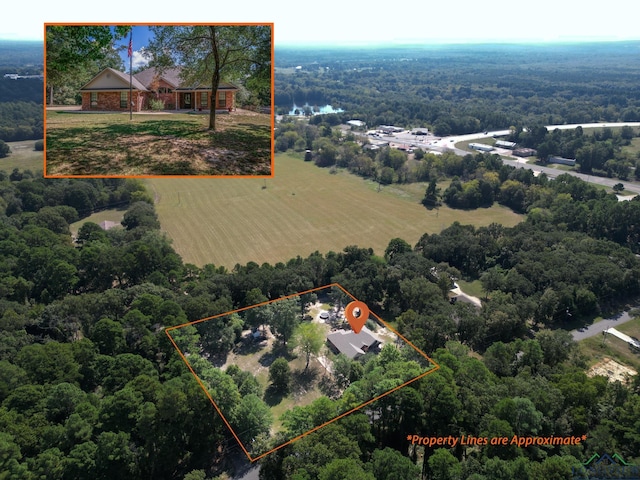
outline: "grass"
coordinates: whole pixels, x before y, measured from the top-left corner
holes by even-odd
[[[158,199],[156,207],[162,227],[173,240],[173,246],[185,262],[201,266],[209,263],[230,268],[250,261],[275,263],[288,260],[299,255],[304,257],[314,252],[342,251],[348,244],[373,248],[377,254],[383,254],[390,240],[398,236],[413,245],[426,233],[437,233],[455,221],[480,226],[496,222],[510,227],[519,223],[523,217],[502,206],[470,211],[456,210],[443,206],[429,211],[419,204],[427,184],[383,187],[379,192],[377,185],[345,172],[334,174],[287,154],[275,156],[275,177],[267,179],[146,179]]]
[[[627,153],[631,155],[632,157],[636,157],[640,152],[640,137],[635,137],[631,140],[631,144],[622,148],[622,151]]]
[[[469,282],[462,280],[457,280],[457,282],[462,291],[468,295],[477,297],[482,299],[485,297],[485,293],[482,287],[480,280],[476,280]]]
[[[588,359],[589,365],[592,365],[607,357],[611,358],[622,364],[630,367],[637,371],[640,371],[640,352],[632,348],[629,344],[618,338],[612,335],[607,335],[603,346],[602,338],[602,334],[583,340],[579,343],[581,351]],[[622,325],[614,327],[618,330],[632,337],[640,338],[640,316]]]
[[[46,176],[98,175],[103,176],[193,175],[271,175],[271,116],[240,110],[229,114],[216,114],[216,132],[210,132],[207,128],[209,115],[183,114],[136,114],[131,121],[125,113],[100,114],[54,111],[47,112],[46,127],[47,146],[46,157]]]
[[[70,229],[71,233],[75,236],[82,225],[87,222],[92,222],[98,224],[104,221],[110,221],[120,223],[123,217],[125,210],[111,209],[109,210],[105,210],[94,213],[91,215],[71,224]]]
[[[7,157],[0,159],[0,170],[11,173],[16,167],[20,170],[30,170],[34,172],[43,171],[43,152],[39,151],[35,151],[34,147],[36,140],[29,140],[17,142],[7,142],[12,152]]]
[[[469,144],[473,143],[480,144],[484,144],[489,145],[493,147],[495,145],[496,139],[492,137],[486,137],[482,138],[474,139],[472,140],[459,142],[455,143],[455,147],[464,150],[468,151],[472,153],[484,153],[469,147]],[[488,152],[491,153],[496,153],[494,152]]]

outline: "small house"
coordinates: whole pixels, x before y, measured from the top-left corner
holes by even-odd
[[[229,83],[221,82],[215,96],[211,95],[211,87],[204,85],[188,85],[181,79],[181,68],[171,68],[161,71],[154,68],[148,68],[132,76],[130,81],[130,76],[126,73],[110,68],[106,68],[80,89],[82,100],[82,110],[111,111],[129,111],[129,103],[132,102],[133,111],[139,112],[150,108],[151,100],[158,100],[164,103],[165,109],[176,110],[182,109],[199,110],[208,110],[212,107],[221,110],[228,110],[235,106],[235,95],[239,88]]]
[[[381,343],[380,339],[370,330],[365,325],[358,334],[351,330],[338,330],[330,333],[327,337],[327,341],[329,346],[334,353],[338,354],[342,353],[350,359],[354,359],[365,354],[366,352],[374,350],[380,347]]]

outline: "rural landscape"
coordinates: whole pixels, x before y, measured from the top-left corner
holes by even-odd
[[[640,439],[640,205],[639,197],[640,105],[638,41],[544,45],[470,45],[319,49],[276,46],[273,178],[44,178],[42,86],[42,43],[9,43],[2,49],[0,85],[0,259],[0,468],[7,478],[101,479],[272,480],[468,479],[472,480],[638,478]],[[355,299],[368,305],[372,343],[355,348],[336,340],[350,333],[343,322],[345,302]],[[416,364],[416,349],[433,361]],[[340,285],[350,296],[345,298],[327,285]],[[54,85],[54,103],[65,94]],[[415,349],[405,349],[397,338],[405,338]],[[129,127],[146,128],[140,119]]]
[[[214,405],[224,417],[250,459],[260,458],[300,436],[333,422],[348,413],[360,408],[404,385],[417,380],[437,367],[431,360],[374,317],[368,317],[361,331],[355,332],[345,318],[344,307],[354,299],[338,285],[323,287],[248,308],[234,313],[196,321],[167,331],[172,341]],[[239,386],[240,397],[236,398],[225,389],[222,370]],[[394,374],[387,372],[382,376],[394,379],[385,384],[378,383],[373,389],[370,382],[389,368],[392,360],[396,362]],[[362,370],[359,359],[368,355],[368,365],[378,364],[375,374]],[[257,289],[250,291],[256,301],[265,299]],[[325,413],[309,416],[308,412],[316,412],[322,408]],[[221,332],[220,324],[233,328]],[[281,444],[276,446],[273,439],[276,435]],[[252,328],[243,331],[244,325]]]

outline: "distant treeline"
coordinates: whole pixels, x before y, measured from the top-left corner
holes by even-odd
[[[279,49],[277,59],[275,103],[282,114],[294,103],[316,105],[329,104],[346,110],[351,117],[366,121],[368,125],[393,124],[403,126],[431,126],[437,135],[459,134],[509,127],[601,121],[636,121],[640,119],[640,87],[636,80],[640,68],[628,43],[606,45],[494,46],[423,47],[351,51],[333,59],[320,51]]]
[[[0,140],[7,141],[17,141],[37,139],[43,138],[43,106],[41,101],[38,103],[34,102],[16,101],[12,102],[0,103]]]
[[[0,40],[0,50],[2,54],[0,58],[0,140],[7,141],[17,141],[37,139],[43,138],[43,81],[39,79],[16,79],[4,78],[4,74],[15,73],[22,75],[37,75],[43,73],[43,49],[42,42],[32,42]]]

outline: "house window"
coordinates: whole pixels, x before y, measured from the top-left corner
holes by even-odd
[[[161,94],[172,93],[172,89],[167,87],[161,87],[158,89],[158,93]]]
[[[96,92],[91,92],[90,95],[90,104],[92,107],[96,107],[98,104],[98,93]]]
[[[120,97],[120,108],[126,108],[127,106],[128,96],[128,92],[124,91],[122,91]]]
[[[226,105],[226,92],[222,91],[219,91],[218,94],[218,106],[221,107],[225,107]]]
[[[204,108],[208,107],[208,93],[206,92],[201,92],[201,100],[200,105],[203,109]]]

